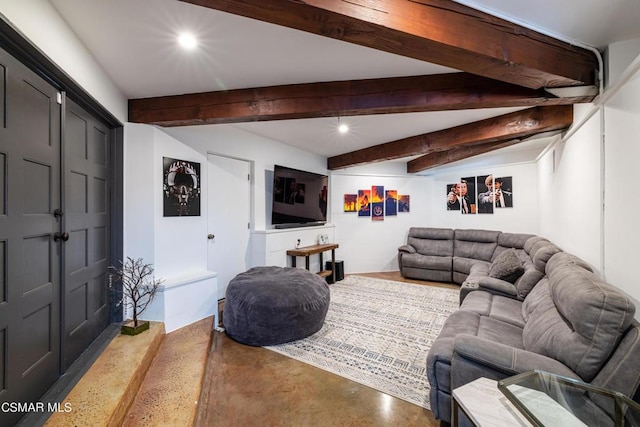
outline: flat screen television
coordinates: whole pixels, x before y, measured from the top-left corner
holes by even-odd
[[[324,224],[327,219],[328,176],[278,165],[274,165],[272,216],[272,223],[275,228],[289,228]]]

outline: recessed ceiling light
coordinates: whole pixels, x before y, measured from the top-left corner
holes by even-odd
[[[349,126],[345,123],[340,123],[338,127],[338,131],[343,134],[347,133],[349,130]]]
[[[178,41],[180,45],[186,49],[190,50],[195,48],[196,46],[197,48],[198,43],[194,35],[189,33],[181,33],[178,37]]]

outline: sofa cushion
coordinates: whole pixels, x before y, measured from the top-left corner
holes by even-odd
[[[416,253],[414,254],[404,254],[402,258],[402,263],[404,267],[416,268],[420,268],[434,270],[451,271],[452,265],[452,257],[448,256],[429,256]]]
[[[547,262],[556,254],[562,251],[555,245],[546,239],[537,236],[528,239],[524,246],[524,253],[518,254],[523,264],[524,272],[522,276],[516,280],[515,284],[517,289],[517,299],[524,300],[531,291],[540,281],[544,277]]]
[[[523,328],[525,323],[522,314],[522,302],[518,301],[514,299],[493,294],[485,291],[479,290],[470,293],[464,300],[460,307],[460,310],[471,311]]]
[[[523,264],[524,272],[522,276],[516,280],[515,284],[517,291],[517,298],[520,300],[524,300],[531,291],[541,280],[544,276],[544,272],[539,271],[535,268],[531,259],[524,259]]]
[[[436,387],[441,391],[451,393],[450,379],[451,377],[450,368],[450,364],[454,349],[453,340],[459,334],[467,334],[476,335],[481,315],[470,311],[466,312],[460,311],[456,311],[449,316],[445,322],[441,331],[429,350],[427,358],[428,376],[429,381],[432,387]]]
[[[453,271],[463,273],[468,276],[474,269],[480,268],[479,272],[486,271],[488,274],[488,270],[491,264],[489,262],[471,258],[455,257],[453,259]],[[477,264],[480,267],[476,267]]]
[[[468,279],[469,275],[470,274],[465,273],[461,273],[453,270],[452,275],[452,279],[453,283],[459,284],[462,285]]]
[[[635,307],[628,298],[615,288],[598,279],[594,274],[577,265],[565,265],[554,269],[548,280],[548,286],[538,292],[539,284],[532,292],[523,305],[523,316],[525,323],[523,338],[525,349],[548,356],[564,363],[585,381],[590,382],[608,359],[632,321],[635,311]],[[533,296],[538,302],[528,301]]]
[[[593,271],[590,265],[583,260],[576,256],[572,254],[565,252],[558,252],[551,257],[546,264],[545,271],[548,276],[555,268],[565,265],[575,265],[585,269],[589,271]]]
[[[415,248],[416,252],[423,255],[436,256],[453,256],[453,252],[454,242],[453,244],[454,232],[452,229],[433,228],[421,227],[411,227],[409,232],[407,244]]]
[[[437,256],[453,256],[453,240],[431,240],[412,237],[408,237],[408,244],[415,248],[416,252],[422,255]]]
[[[536,309],[540,314],[555,308],[549,290],[549,281],[547,277],[545,277],[540,280],[538,284],[528,295],[522,303],[522,316],[525,322],[528,322],[531,316]]]
[[[452,274],[450,270],[445,271],[443,270],[437,270],[421,268],[409,267],[404,266],[402,270],[403,277],[409,278],[430,281],[443,282],[452,283]]]
[[[488,274],[489,277],[500,279],[508,282],[513,283],[524,273],[524,269],[520,260],[514,249],[510,249],[504,251],[495,258],[490,267]]]
[[[533,246],[542,241],[548,242],[550,243],[548,239],[538,236],[534,236],[529,239],[525,242],[524,249],[526,253],[532,256],[534,256],[531,254]]]
[[[450,374],[450,365],[454,349],[454,339],[461,334],[476,336],[516,348],[522,349],[522,329],[518,326],[499,321],[472,311],[458,310],[450,315],[446,320],[440,333],[430,349],[427,358],[428,378],[432,387],[436,387],[441,391],[451,393]]]
[[[505,296],[516,299],[517,297],[517,290],[513,284],[509,282],[499,279],[487,276],[478,279],[478,285],[480,289],[489,292],[499,295]]]
[[[500,233],[498,237],[498,245],[495,250],[492,259],[494,259],[500,254],[504,251],[510,249],[515,249],[519,256],[524,252],[524,246],[529,238],[536,236],[530,234],[512,233]]]
[[[604,367],[596,376],[591,383],[592,385],[616,391],[630,397],[637,393],[635,401],[640,393],[638,386],[640,383],[640,355],[640,324],[634,320],[617,347],[614,353]]]
[[[541,272],[545,272],[547,262],[549,261],[552,256],[562,251],[561,249],[552,243],[547,241],[540,241],[532,247],[530,254],[535,268]]]
[[[460,283],[461,285],[459,297],[460,305],[462,303],[468,293],[479,288],[479,281],[484,278],[486,278],[489,270],[490,264],[485,262],[480,262],[480,261],[471,265],[469,274],[462,281],[456,282],[455,277],[454,280],[455,283]]]
[[[471,258],[490,262],[497,245],[497,241],[500,231],[461,229],[462,230],[455,229],[454,256],[465,258]]]
[[[447,228],[421,227],[411,227],[409,231],[409,237],[419,238],[433,240],[454,240],[454,230]]]

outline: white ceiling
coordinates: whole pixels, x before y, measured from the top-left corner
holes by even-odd
[[[92,53],[114,82],[128,98],[137,98],[284,84],[445,73],[455,70],[363,47],[172,0],[49,0]],[[340,118],[353,128],[348,135],[339,135],[336,130],[339,118],[326,118],[261,122],[214,126],[233,126],[325,156],[331,156],[390,141],[507,113],[516,109],[494,109],[364,116]],[[568,41],[593,46],[606,46],[612,42],[640,37],[640,0],[463,0],[459,2]],[[176,44],[176,35],[184,30],[194,33],[201,44],[193,51],[185,51]],[[549,140],[542,138],[503,150],[542,150]]]

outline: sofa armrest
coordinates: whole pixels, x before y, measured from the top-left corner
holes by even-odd
[[[480,289],[496,294],[496,293],[514,298],[517,296],[517,289],[515,285],[511,283],[497,278],[487,276],[479,278],[478,283]]]
[[[399,253],[400,252],[412,254],[412,253],[416,253],[416,249],[413,246],[409,245],[403,245],[398,248]]]
[[[509,376],[536,369],[581,380],[570,368],[556,360],[543,355],[516,348],[468,334],[462,334],[455,337],[454,342],[454,358],[457,356],[470,361],[477,365],[481,365]]]

